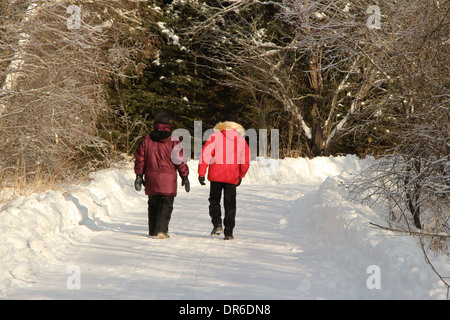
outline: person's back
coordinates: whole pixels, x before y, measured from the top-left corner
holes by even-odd
[[[178,171],[181,177],[188,176],[189,170],[185,160],[179,164],[175,164],[172,158],[173,151],[180,142],[179,139],[171,135],[172,127],[167,124],[155,123],[154,130],[144,138],[135,154],[136,161],[135,166],[135,173],[138,174],[144,173],[146,177],[145,192],[148,195],[164,195],[177,196],[177,178],[176,171]],[[182,148],[177,156],[183,159],[184,157]]]
[[[215,128],[216,132],[209,137],[202,150],[202,154],[198,168],[199,180],[202,185],[205,185],[205,176],[208,168],[208,180],[210,181],[209,212],[213,226],[212,236],[219,235],[223,231],[225,236],[225,240],[233,239],[233,231],[235,226],[236,208],[236,187],[240,185],[242,179],[246,174],[249,168],[250,162],[250,150],[243,136],[246,133],[242,126],[237,123],[237,119],[234,115],[229,115],[224,118],[224,121],[217,124]],[[222,229],[222,223],[220,201],[223,190],[224,198],[225,217],[223,221],[225,229]]]
[[[157,114],[153,131],[143,139],[135,154],[135,170],[136,176],[135,187],[138,192],[141,188],[141,184],[145,184],[145,193],[149,196],[148,209],[149,235],[161,238],[168,238],[168,229],[173,209],[174,198],[177,194],[177,170],[182,179],[182,184],[188,193],[190,188],[188,177],[189,171],[183,149],[180,141],[172,135],[171,117],[166,112]]]
[[[227,183],[237,185],[240,179],[244,177],[249,168],[250,152],[247,144],[243,136],[246,133],[242,126],[232,121],[219,122],[215,127],[216,132],[209,137],[203,148],[199,166],[199,175],[203,177],[209,165],[208,178],[209,181],[213,181]]]

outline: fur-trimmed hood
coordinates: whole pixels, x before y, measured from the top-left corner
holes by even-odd
[[[246,130],[239,124],[235,122],[229,121],[225,121],[223,122],[219,122],[214,128],[215,131],[222,131],[231,129],[235,129],[239,134],[239,135],[244,136],[246,132]]]

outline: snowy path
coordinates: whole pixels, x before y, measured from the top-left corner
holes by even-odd
[[[212,228],[208,214],[209,185],[201,187],[196,181],[195,170],[191,178],[191,191],[188,195],[180,186],[169,230],[172,239],[164,240],[147,238],[147,197],[133,189],[133,170],[108,170],[98,173],[94,180],[86,186],[79,186],[65,193],[50,192],[19,199],[2,208],[0,224],[0,298],[19,299],[273,299],[446,299],[446,289],[425,262],[416,238],[395,235],[369,226],[369,222],[383,224],[385,219],[369,207],[347,201],[342,181],[359,167],[358,160],[349,157],[345,158],[307,160],[303,159],[284,161],[276,176],[262,176],[255,164],[238,190],[238,208],[234,241],[226,241],[208,236]],[[68,290],[67,281],[72,275],[67,272],[72,265],[80,269],[80,288]],[[450,274],[450,257],[440,256],[433,262],[443,275]],[[373,274],[367,271],[370,266],[378,267],[380,288],[368,288],[367,281]]]
[[[146,199],[141,193],[140,210],[126,212],[85,242],[77,244],[67,255],[65,259],[44,272],[35,280],[36,284],[17,289],[9,294],[11,298],[66,299],[122,298],[129,299],[288,299],[311,298],[301,285],[312,271],[307,258],[300,256],[306,243],[292,243],[283,218],[286,214],[292,201],[304,194],[292,192],[293,185],[265,187],[241,186],[238,191],[238,215],[234,241],[224,241],[220,238],[210,238],[209,233],[211,228],[207,210],[208,187],[198,187],[189,194],[180,193],[176,200],[170,230],[172,238],[168,240],[148,239],[147,234]],[[66,284],[68,276],[65,269],[72,265],[80,266],[81,275],[81,290],[68,290]],[[317,186],[306,185],[300,190],[314,190]],[[311,284],[304,287],[310,289]]]

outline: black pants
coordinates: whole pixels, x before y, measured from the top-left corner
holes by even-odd
[[[149,236],[156,236],[159,232],[168,234],[169,224],[173,210],[174,196],[159,195],[149,196],[148,205],[148,212]]]
[[[222,225],[221,210],[220,201],[221,199],[222,189],[224,194],[224,201],[225,217],[223,222],[224,226],[224,236],[232,236],[235,225],[236,211],[236,185],[225,183],[210,181],[209,213],[212,220],[212,224],[216,227]]]

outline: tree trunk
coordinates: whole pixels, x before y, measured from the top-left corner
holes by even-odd
[[[420,217],[421,211],[420,199],[421,185],[420,180],[417,179],[417,176],[419,176],[421,171],[421,165],[420,160],[415,160],[414,158],[413,162],[408,170],[409,173],[413,173],[416,177],[412,183],[412,185],[407,190],[406,194],[407,206],[413,217],[414,223],[417,229],[422,229]],[[407,188],[409,183],[411,178],[409,176],[406,181],[407,181]]]
[[[317,48],[317,53],[312,55],[309,62],[310,67],[309,78],[311,87],[314,93],[314,100],[313,105],[311,111],[312,127],[311,134],[311,150],[314,156],[319,156],[323,155],[324,147],[324,131],[320,115],[319,108],[322,103],[322,97],[323,79],[321,73],[321,49]]]
[[[324,139],[323,134],[323,128],[321,124],[320,118],[317,111],[317,103],[314,103],[313,107],[311,111],[312,122],[311,139],[311,150],[313,154],[314,157],[323,155],[324,148],[323,147],[323,143]]]

